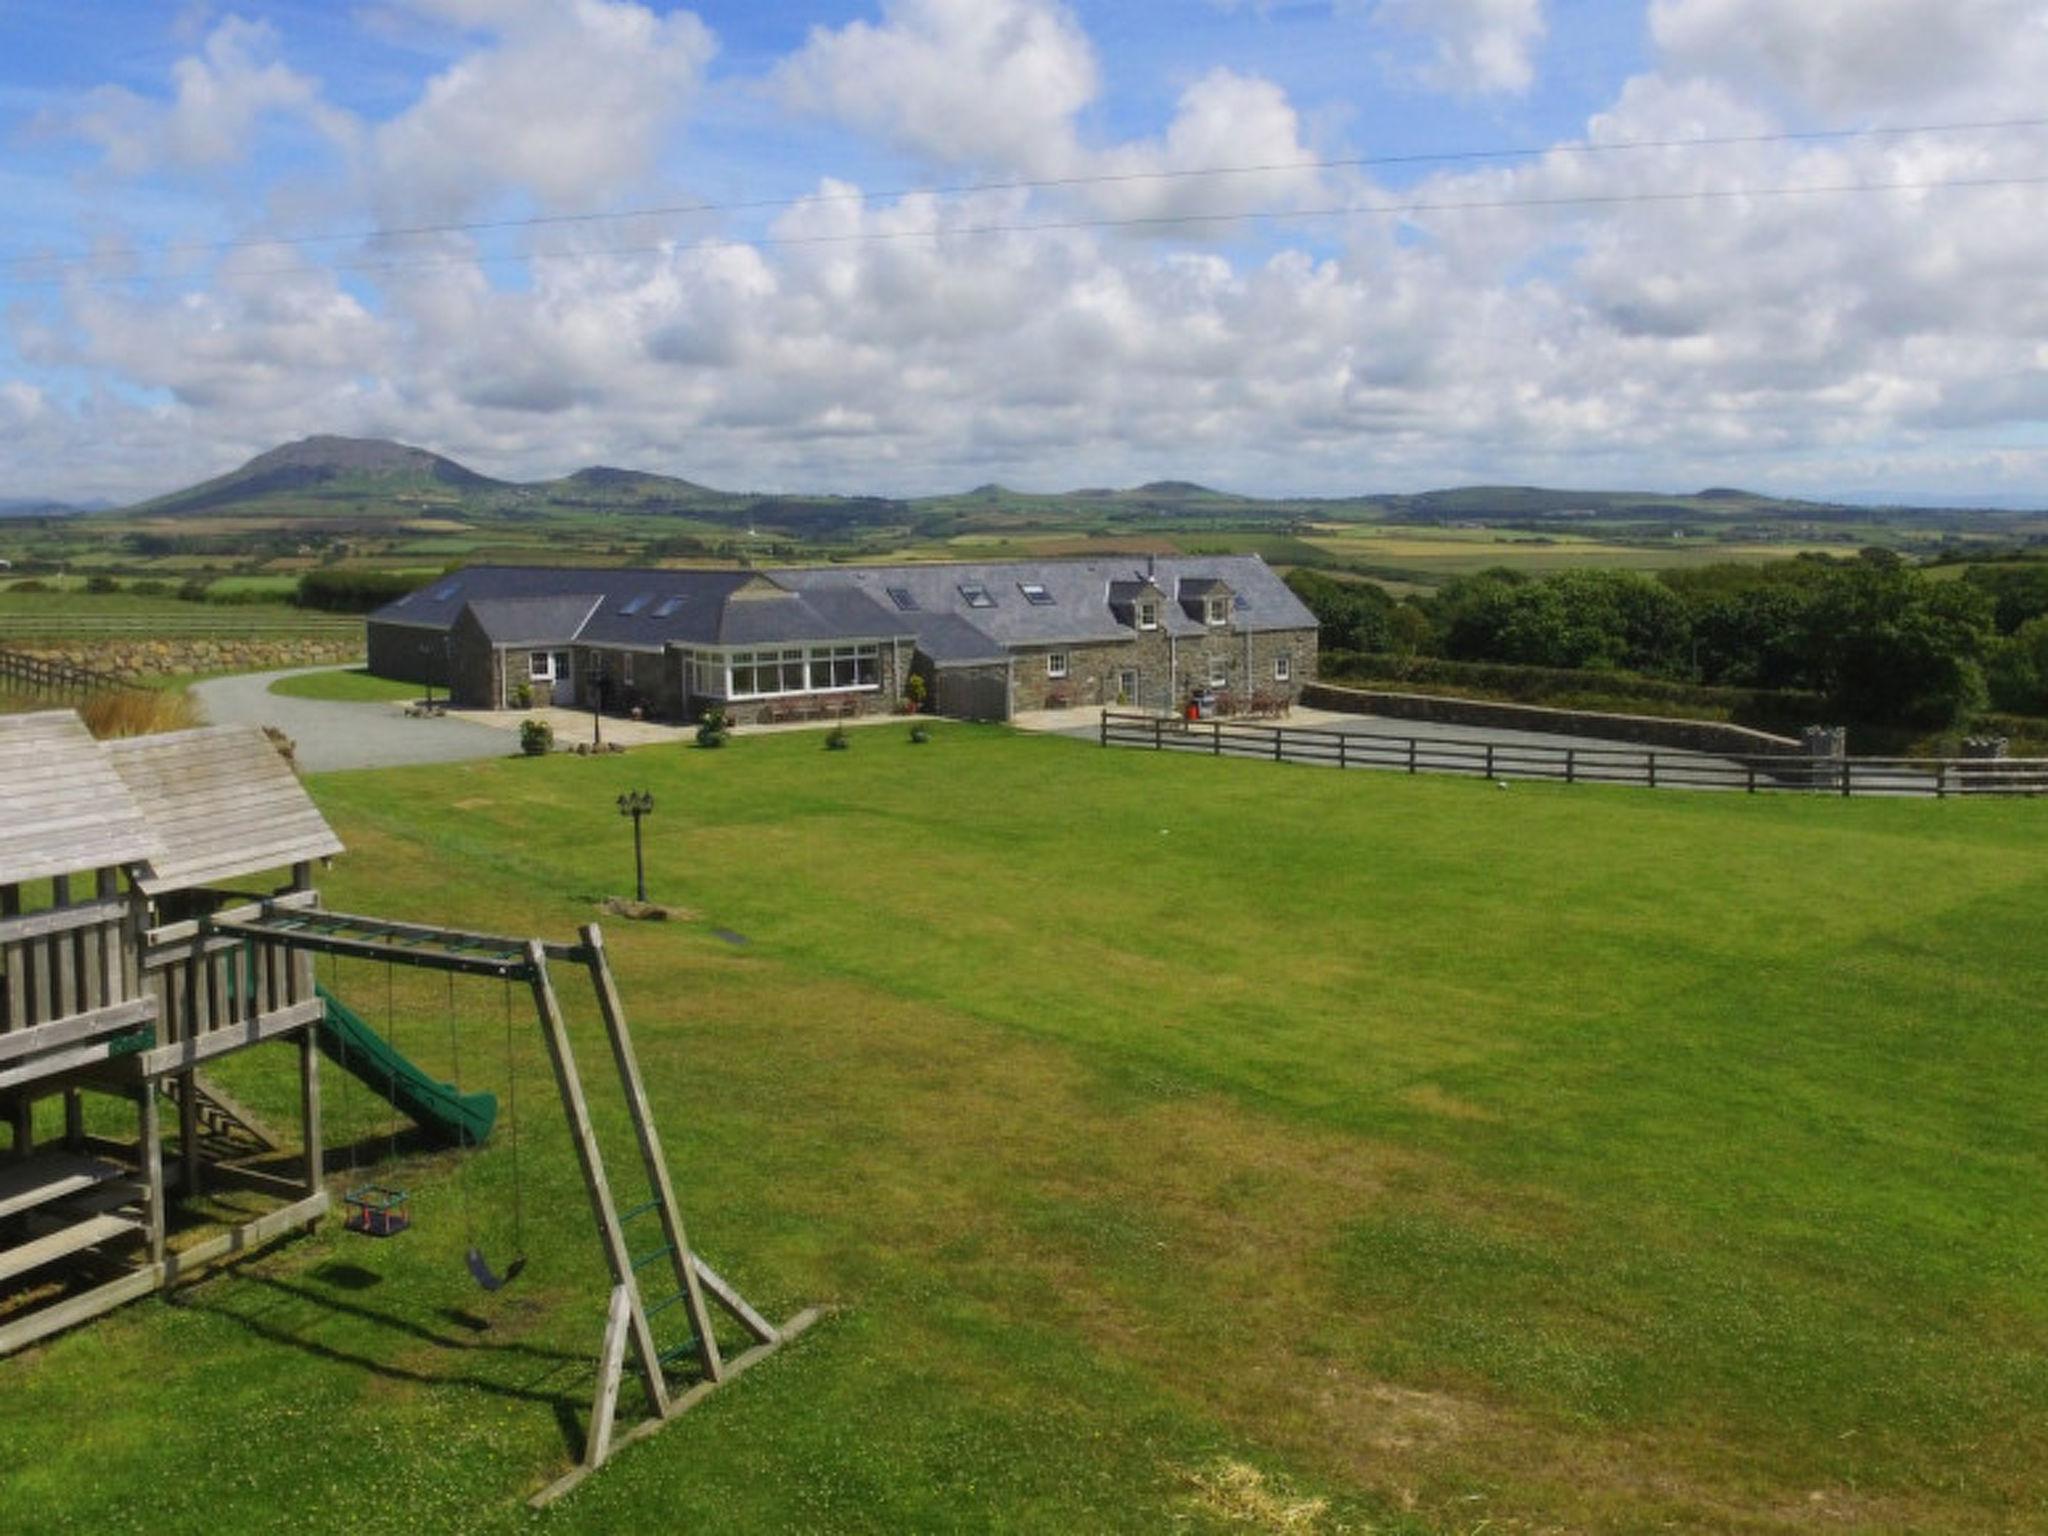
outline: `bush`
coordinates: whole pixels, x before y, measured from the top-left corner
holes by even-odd
[[[119,592],[122,586],[113,576],[102,573],[96,573],[87,578],[85,585],[86,592],[90,594],[102,595]]]
[[[182,601],[200,603],[207,602],[211,582],[204,578],[191,578],[180,584],[176,592],[177,598]]]
[[[7,590],[17,593],[46,593],[52,590],[51,584],[39,579],[32,578],[13,583]]]
[[[368,613],[437,579],[433,574],[335,569],[318,569],[301,575],[292,603],[299,607],[339,613]]]
[[[78,712],[93,735],[101,739],[136,736],[190,728],[200,723],[195,701],[185,692],[137,689],[112,689],[87,697],[78,706]]]
[[[905,694],[911,714],[922,710],[927,694],[927,686],[922,674],[912,673],[905,686]]]
[[[127,589],[131,594],[139,596],[167,596],[172,590],[171,585],[164,580],[153,578],[145,578],[131,583]]]
[[[912,726],[909,733],[909,741],[913,744],[925,744],[931,740],[931,732],[926,725],[920,723]]]
[[[850,739],[844,725],[836,725],[826,735],[824,745],[827,750],[847,750],[850,746]]]
[[[554,730],[546,721],[530,718],[522,722],[520,729],[520,745],[524,755],[535,756],[545,755],[554,749]]]
[[[697,745],[706,748],[717,748],[725,746],[730,736],[730,718],[722,706],[713,705],[703,713],[696,735]]]
[[[511,700],[514,708],[524,710],[532,708],[534,703],[534,694],[530,681],[521,681],[512,689]]]

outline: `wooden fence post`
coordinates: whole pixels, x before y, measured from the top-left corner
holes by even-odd
[[[1570,784],[1575,783],[1575,749],[1567,747],[1565,751],[1565,783]]]
[[[1657,785],[1657,754],[1652,751],[1647,753],[1647,787],[1654,789]]]
[[[1936,798],[1946,798],[1948,765],[1945,759],[1937,763]]]
[[[1841,760],[1841,793],[1844,798],[1852,796],[1852,769],[1850,759],[1845,756]]]
[[[1747,779],[1747,793],[1754,795],[1757,791],[1757,773],[1755,763],[1751,762],[1746,765]]]
[[[1485,776],[1491,780],[1495,774],[1495,751],[1494,744],[1489,741],[1485,747]]]
[[[1417,755],[1418,743],[1417,739],[1410,737],[1408,741],[1408,773],[1412,775],[1418,771],[1417,764]]]
[[[1279,762],[1284,761],[1284,749],[1285,735],[1284,730],[1276,728],[1274,732],[1274,761]]]
[[[1340,771],[1348,767],[1348,733],[1339,733],[1339,743],[1338,764]]]

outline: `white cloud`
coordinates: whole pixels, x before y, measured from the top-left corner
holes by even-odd
[[[667,133],[688,114],[716,44],[710,32],[692,12],[676,11],[664,16],[626,0],[420,0],[421,6],[451,20],[486,30],[494,39],[432,79],[417,102],[377,130],[372,160],[373,197],[380,211],[391,217],[450,216],[473,208],[509,187],[555,207],[587,207],[628,187],[651,170]]]
[[[77,112],[45,118],[45,126],[73,133],[99,145],[110,168],[125,176],[139,175],[161,166],[186,170],[223,165],[246,156],[261,119],[275,115],[301,118],[336,141],[348,141],[354,129],[349,116],[328,104],[317,81],[278,60],[279,36],[269,23],[228,16],[214,26],[198,53],[181,58],[172,66],[173,92],[168,101],[148,98],[118,86],[94,89]]]
[[[1653,0],[1649,11],[1652,36],[1671,69],[1771,87],[1808,112],[1887,115],[1930,105],[1969,104],[1975,117],[2039,109],[2041,82],[2048,70],[2048,12],[2035,0],[1712,0]]]
[[[1416,77],[1433,88],[1464,96],[1525,93],[1535,81],[1534,55],[1546,32],[1542,0],[1381,0],[1373,14],[1378,22],[1421,37],[1430,48],[1430,56],[1413,69]]]
[[[1101,84],[1094,49],[1073,14],[1056,0],[887,0],[880,25],[856,20],[837,30],[815,27],[803,49],[778,72],[785,100],[802,110],[829,115],[923,158],[941,163],[982,165],[1038,175],[1062,175],[1078,156],[1072,119],[1095,98]]]

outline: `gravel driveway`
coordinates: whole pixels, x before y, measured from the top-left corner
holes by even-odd
[[[302,672],[346,669],[304,668],[210,679],[194,684],[191,690],[210,724],[251,723],[278,727],[297,743],[297,762],[308,771],[380,767],[504,756],[517,748],[504,732],[455,717],[408,718],[401,704],[329,702],[278,696],[267,692],[273,680]]]

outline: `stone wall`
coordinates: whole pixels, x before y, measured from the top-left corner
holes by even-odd
[[[1683,750],[1742,756],[1804,753],[1802,742],[1720,722],[1578,711],[1450,697],[1389,692],[1315,684],[1302,690],[1301,701],[1310,707],[1403,720],[1510,729],[1625,742]]]
[[[1117,703],[1123,673],[1135,670],[1138,687],[1122,701],[1128,706],[1156,710],[1179,710],[1193,690],[1210,686],[1212,660],[1221,663],[1222,687],[1240,695],[1285,693],[1291,698],[1316,675],[1317,631],[1309,630],[1248,633],[1233,626],[1221,626],[1199,635],[1173,639],[1163,630],[1132,630],[1127,640],[1017,649],[1014,708],[1020,712],[1063,706],[1080,707]],[[1068,656],[1067,678],[1055,680],[1047,672],[1047,656],[1062,651]],[[1289,657],[1291,678],[1283,682],[1274,677],[1276,657]]]
[[[167,639],[97,637],[90,639],[18,639],[8,641],[6,648],[133,680],[179,674],[244,672],[362,661],[365,647],[360,639],[348,637],[297,637],[273,635],[257,637],[178,637]]]

